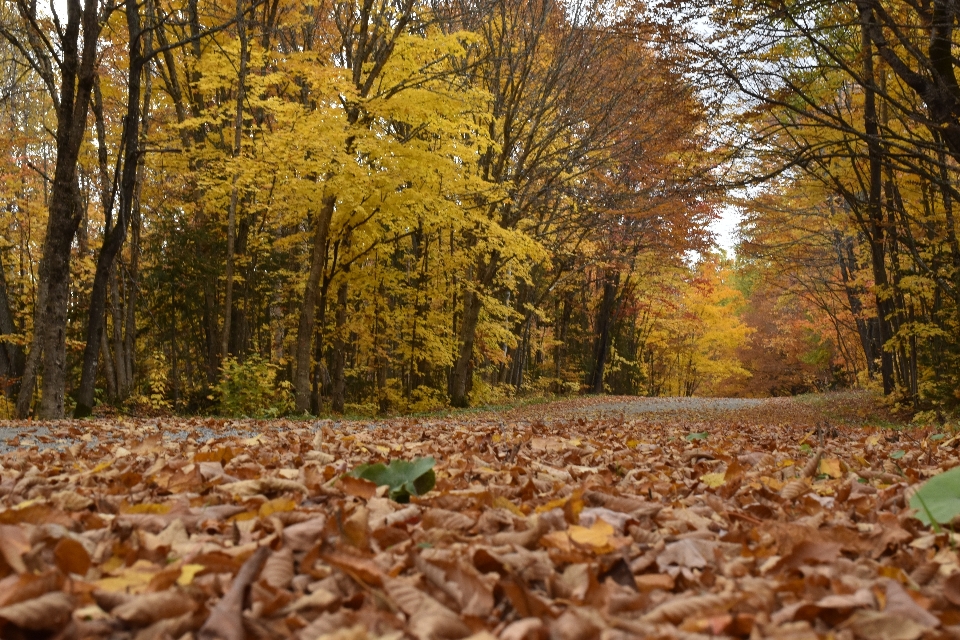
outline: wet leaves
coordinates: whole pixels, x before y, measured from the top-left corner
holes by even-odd
[[[960,624],[960,543],[947,527],[931,528],[913,505],[941,483],[952,487],[959,441],[922,430],[900,433],[841,426],[818,431],[809,415],[775,408],[756,413],[650,415],[634,419],[590,415],[590,401],[546,406],[504,416],[480,414],[458,420],[397,419],[386,423],[236,423],[212,421],[85,423],[98,438],[46,449],[21,449],[0,457],[0,638],[172,639],[465,638],[482,639],[587,638],[953,638]],[[434,489],[428,493],[414,486],[406,505],[390,499],[405,483],[346,475],[361,465],[379,465],[381,474],[400,460],[433,459]],[[54,443],[76,425],[48,424]]]

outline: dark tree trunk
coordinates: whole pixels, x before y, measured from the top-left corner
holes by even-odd
[[[336,198],[331,195],[326,195],[316,216],[314,238],[310,266],[299,317],[296,350],[294,383],[296,410],[302,413],[310,412],[311,405],[311,392],[310,375],[312,367],[312,342],[315,330],[317,296],[326,256],[326,247],[330,223],[334,212]]]
[[[870,334],[869,324],[863,316],[863,304],[861,298],[863,292],[859,286],[854,283],[854,279],[857,266],[853,250],[853,238],[843,238],[839,231],[834,231],[834,244],[836,251],[842,280],[849,308],[856,324],[858,335],[867,365],[867,372],[871,377],[875,374],[876,364],[874,360],[876,356],[876,349]]]
[[[472,384],[474,347],[482,304],[482,299],[476,290],[489,291],[497,272],[499,254],[495,252],[477,264],[477,277],[474,281],[475,289],[467,289],[464,294],[460,327],[458,355],[450,376],[449,387],[450,403],[455,407],[466,407],[469,403],[469,394]]]
[[[876,102],[876,88],[874,82],[873,49],[867,33],[867,25],[871,18],[862,11],[861,18],[864,22],[862,41],[864,52],[864,130],[867,138],[869,168],[868,217],[871,263],[876,291],[875,299],[877,310],[880,348],[881,376],[885,395],[892,393],[895,387],[893,353],[885,347],[891,339],[890,321],[893,311],[892,303],[885,291],[889,284],[885,262],[885,225],[882,208],[882,150]]]
[[[42,366],[41,400],[37,415],[42,418],[63,418],[66,381],[66,326],[70,279],[71,246],[79,226],[81,214],[77,181],[77,164],[86,129],[87,113],[96,76],[97,43],[99,38],[98,0],[86,0],[81,8],[80,0],[67,0],[67,24],[60,37],[61,53],[59,96],[54,96],[57,103],[56,163],[49,204],[49,213],[39,273],[39,295],[34,327],[35,335],[17,403],[17,415],[23,419],[29,412],[39,366]],[[18,3],[17,7],[24,11],[28,3]],[[83,34],[83,47],[79,49],[81,27]]]
[[[620,278],[620,272],[604,274],[603,291],[603,296],[597,312],[596,327],[596,339],[594,351],[593,366],[588,386],[591,393],[600,394],[604,392],[603,384],[605,367],[608,360],[614,322],[614,315]]]
[[[480,311],[483,303],[475,291],[465,291],[461,322],[459,354],[451,375],[449,392],[451,404],[455,407],[466,407],[469,403],[468,397],[469,389],[468,389],[473,367],[473,351]]]
[[[224,320],[221,348],[222,357],[226,358],[230,355],[231,345],[231,334],[233,315],[233,298],[235,262],[236,222],[240,197],[239,184],[240,168],[236,167],[234,174],[228,213],[227,230],[227,255],[225,273],[225,287]],[[243,120],[243,112],[245,96],[245,85],[248,67],[248,46],[243,7],[243,0],[236,0],[236,18],[240,47],[239,58],[238,87],[235,104],[236,108],[234,125],[233,156],[235,160],[240,157],[242,148]]]
[[[554,352],[554,393],[561,394],[564,390],[563,375],[567,349],[568,329],[570,320],[572,313],[572,304],[568,296],[566,296],[558,303],[559,307],[555,324],[556,330],[556,338],[557,342]]]
[[[343,414],[345,407],[345,372],[347,341],[346,328],[348,293],[348,285],[345,278],[338,287],[335,332],[333,348],[333,386],[331,398],[333,412]]]
[[[140,152],[141,96],[141,73],[144,65],[142,33],[139,6],[136,2],[127,2],[126,14],[129,37],[128,101],[122,136],[123,167],[119,193],[119,205],[115,224],[109,229],[110,211],[107,212],[108,228],[98,257],[89,306],[85,348],[83,358],[80,383],[74,417],[81,418],[91,415],[94,402],[96,376],[101,352],[101,338],[104,327],[108,281],[116,259],[126,239],[136,191]],[[148,100],[144,100],[143,109],[145,114]]]
[[[7,397],[15,397],[19,387],[19,380],[22,376],[25,363],[23,349],[18,345],[4,341],[0,347],[0,375],[5,378],[2,391]],[[0,335],[12,335],[17,333],[9,300],[4,267],[0,260]]]

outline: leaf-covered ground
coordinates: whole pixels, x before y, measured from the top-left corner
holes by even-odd
[[[601,398],[549,404],[508,412],[369,422],[234,422],[200,419],[49,423],[19,430],[0,460],[0,637],[93,639],[390,638],[499,638],[506,640],[617,638],[850,638],[904,640],[960,637],[960,561],[952,534],[929,530],[904,507],[920,482],[958,464],[958,439],[929,428],[899,431],[867,426],[872,410],[858,397],[829,404],[780,400],[745,404],[687,403],[649,411],[651,401]],[[372,483],[343,475],[360,463],[435,456],[437,488],[407,505],[392,502]]]

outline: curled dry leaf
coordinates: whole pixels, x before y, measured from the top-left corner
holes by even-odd
[[[471,528],[476,524],[476,520],[464,514],[444,509],[433,508],[425,511],[422,516],[422,526],[427,529],[437,528],[460,532],[465,531]]]
[[[231,583],[229,591],[225,593],[200,630],[198,636],[199,640],[244,640],[245,635],[243,627],[242,613],[244,598],[247,589],[256,579],[265,563],[270,551],[268,547],[260,547],[254,553],[244,564]]]
[[[781,490],[780,495],[785,501],[790,502],[809,492],[810,488],[809,484],[804,480],[797,479],[786,483]]]
[[[408,617],[408,631],[419,640],[431,640],[435,638],[463,638],[471,634],[471,629],[461,620],[459,616],[436,600],[403,579],[392,578],[384,581],[384,586],[388,596]]]
[[[288,587],[294,576],[294,559],[292,550],[288,547],[277,551],[273,552],[266,561],[261,573],[260,578],[271,586],[280,589],[284,589]]]
[[[52,630],[60,628],[70,619],[75,603],[72,597],[61,591],[55,591],[26,601],[0,608],[0,620],[5,620],[23,629],[32,630]]]
[[[738,600],[737,596],[730,594],[712,594],[699,596],[684,596],[672,599],[660,605],[642,617],[645,622],[668,622],[677,623],[687,618],[725,610]]]
[[[50,497],[50,502],[62,510],[69,512],[74,512],[86,510],[94,504],[91,498],[84,496],[73,490],[65,490],[54,492]]]
[[[306,551],[316,545],[324,529],[327,519],[323,516],[319,516],[304,522],[284,528],[282,536],[284,542],[284,546],[292,551]]]
[[[804,478],[812,478],[817,474],[823,454],[823,449],[818,449],[815,453],[805,465],[801,475]]]
[[[140,595],[112,609],[111,614],[118,619],[137,626],[145,626],[162,619],[172,618],[193,612],[197,607],[196,603],[184,593],[177,589],[170,589],[165,591]]]
[[[241,497],[259,494],[270,495],[276,495],[288,492],[307,494],[309,491],[306,486],[299,482],[287,479],[270,477],[258,479],[244,480],[219,486],[222,491]]]

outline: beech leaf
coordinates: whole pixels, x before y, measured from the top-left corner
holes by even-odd
[[[910,507],[918,511],[916,517],[926,525],[938,527],[949,522],[960,513],[960,467],[955,467],[950,470],[932,477],[923,484],[910,500]]]
[[[434,457],[416,458],[414,461],[394,460],[385,465],[381,463],[361,465],[349,472],[349,476],[370,481],[379,486],[389,486],[389,498],[401,503],[408,503],[411,496],[421,496],[433,489],[436,482],[436,477],[433,468],[436,463]]]

